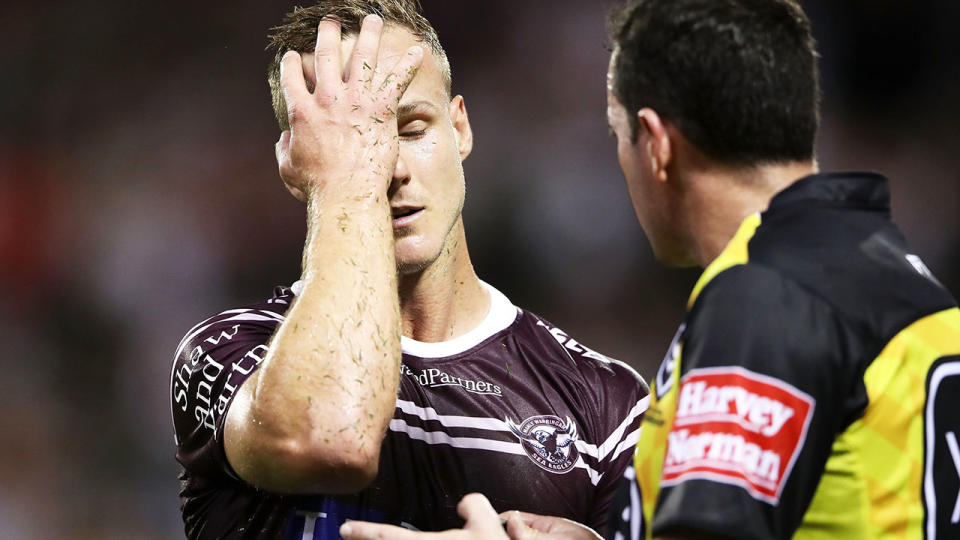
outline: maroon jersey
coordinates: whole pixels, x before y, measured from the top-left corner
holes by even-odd
[[[382,445],[378,475],[373,484],[359,494],[344,496],[270,494],[239,480],[227,461],[223,444],[224,419],[237,389],[265,358],[270,339],[296,295],[297,286],[277,289],[272,299],[248,307],[226,311],[195,326],[178,347],[171,378],[172,406],[181,479],[182,513],[188,538],[339,538],[338,528],[347,518],[380,521],[423,530],[441,530],[463,525],[455,510],[461,497],[473,491],[485,494],[498,512],[513,509],[568,518],[589,525],[604,535],[614,488],[632,459],[648,387],[630,367],[588,349],[540,317],[515,307],[504,295],[487,285],[492,304],[486,319],[472,331],[448,342],[426,343],[402,338],[403,359],[396,410]]]

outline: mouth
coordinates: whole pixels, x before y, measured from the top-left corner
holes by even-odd
[[[397,207],[391,207],[391,212],[393,228],[396,229],[407,227],[422,215],[424,207],[402,206]]]

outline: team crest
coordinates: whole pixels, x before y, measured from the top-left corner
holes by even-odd
[[[550,472],[560,474],[568,472],[574,467],[579,455],[574,443],[579,438],[576,426],[568,416],[565,421],[556,416],[548,415],[529,417],[519,425],[508,419],[504,419],[512,433],[519,438],[521,445],[532,461],[542,468]]]

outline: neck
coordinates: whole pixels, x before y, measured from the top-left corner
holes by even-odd
[[[490,304],[489,295],[482,285],[474,270],[467,250],[464,229],[461,218],[454,227],[438,258],[425,269],[399,276],[399,292],[402,335],[423,342],[435,342],[446,341],[467,333],[480,324],[489,312]]]
[[[733,168],[713,167],[692,173],[684,216],[690,216],[688,227],[692,244],[692,257],[700,267],[706,267],[720,255],[746,218],[753,214],[765,211],[774,196],[798,180],[817,171],[815,161],[767,165],[748,168]]]

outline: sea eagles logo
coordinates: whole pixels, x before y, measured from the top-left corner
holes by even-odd
[[[561,474],[568,472],[573,468],[579,456],[578,452],[574,444],[578,437],[577,427],[568,416],[565,422],[556,416],[548,415],[529,417],[519,425],[508,419],[504,419],[510,429],[520,440],[522,446],[532,461],[542,468],[550,472]]]

